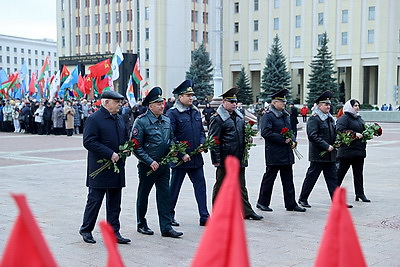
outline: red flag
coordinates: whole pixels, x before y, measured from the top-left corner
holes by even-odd
[[[118,251],[117,245],[117,241],[113,230],[111,226],[105,220],[100,222],[101,231],[103,236],[104,242],[108,252],[108,255],[107,266],[111,267],[115,267],[124,266],[122,259]]]
[[[36,222],[32,213],[28,206],[25,196],[23,195],[11,194],[19,207],[20,213],[16,220],[11,234],[5,249],[0,265],[0,267],[13,266],[57,266],[57,265],[49,249],[38,225]]]
[[[135,81],[138,85],[139,83],[139,82],[143,80],[143,79],[140,73],[139,58],[137,58],[137,59],[134,66],[132,77]]]
[[[60,80],[62,83],[67,79],[70,74],[69,70],[67,69],[65,65],[63,65],[62,71],[60,76]]]
[[[100,62],[88,68],[92,77],[97,77],[106,75],[111,69],[111,64],[110,59],[106,59],[106,60]]]
[[[225,165],[230,167],[226,170],[227,172],[214,204],[212,216],[207,220],[207,225],[192,263],[192,267],[198,266],[217,267],[223,266],[240,267],[250,266],[249,262],[247,244],[242,213],[243,209],[240,190],[239,179],[239,162],[234,156],[230,156],[225,160]]]
[[[85,91],[83,92],[87,95],[89,95],[92,87],[92,77],[90,75],[86,75],[84,79],[85,81],[84,80],[84,85]]]
[[[29,95],[31,95],[35,94],[37,90],[36,89],[36,73],[34,72],[32,72],[32,75],[29,86]]]
[[[352,219],[347,207],[346,200],[346,191],[344,188],[338,187],[335,191],[331,208],[329,214],[315,264],[316,267],[320,266],[327,267],[362,267],[367,266],[358,239]]]
[[[100,77],[98,77],[96,78],[98,91],[99,96],[104,91],[110,90],[109,83],[109,81],[110,77],[105,77],[104,79],[100,80]]]

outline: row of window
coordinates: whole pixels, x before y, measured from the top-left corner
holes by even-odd
[[[192,10],[191,13],[191,22],[198,23],[198,11]],[[209,16],[208,12],[203,12],[203,24],[208,24],[209,20]]]
[[[27,49],[27,52],[29,55],[32,54],[32,50],[31,49]],[[15,47],[13,49],[14,53],[17,53],[18,49],[19,48]],[[10,47],[8,46],[6,46],[6,52],[10,52]],[[20,48],[20,52],[23,53],[25,53],[25,49],[24,48]],[[38,55],[39,51],[37,50],[35,50],[35,55]],[[42,50],[41,53],[41,55],[45,55],[45,51]],[[1,52],[3,48],[0,44],[0,50]],[[54,57],[56,57],[56,52],[54,52]],[[47,52],[48,55],[50,55],[50,52]]]
[[[368,35],[367,40],[369,44],[375,43],[374,42],[375,37],[374,34],[374,30],[368,30]],[[348,32],[342,32],[341,35],[341,44],[344,45],[348,45]],[[296,48],[300,48],[301,46],[301,36],[295,36],[295,42],[294,47]],[[259,40],[254,38],[253,43],[253,51],[258,51],[259,47]],[[238,52],[239,50],[239,41],[234,41],[234,52]],[[318,46],[322,46],[322,34],[321,34],[319,35],[318,36]]]
[[[10,64],[11,62],[11,58],[10,56],[6,56],[6,62],[4,63]],[[34,59],[34,64],[35,66],[39,66],[39,61],[38,59]],[[13,64],[18,64],[18,58],[16,57],[14,57],[14,61]],[[30,58],[28,58],[28,65],[31,66],[32,64],[32,59]],[[25,61],[25,58],[21,57],[20,59],[22,65]],[[3,58],[0,54],[0,63],[3,63]],[[57,67],[57,63],[58,62],[54,61],[54,67]],[[41,60],[41,67],[44,63],[44,60]]]
[[[84,4],[84,7],[90,7],[91,0],[75,0],[75,8],[80,8],[81,2]],[[94,0],[95,6],[100,6],[101,2],[103,2],[103,4],[110,4],[111,2],[111,0],[106,0],[102,1],[98,0]],[[61,10],[65,10],[65,0],[62,0],[61,3]],[[121,0],[115,0],[115,3],[121,3]],[[124,0],[127,1],[133,1],[131,0]]]

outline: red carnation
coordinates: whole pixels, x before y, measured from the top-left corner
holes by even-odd
[[[284,134],[288,132],[290,130],[286,127],[284,127],[283,129],[282,127],[281,134]]]
[[[190,147],[190,143],[187,141],[181,141],[179,142],[187,145],[187,147]]]
[[[252,126],[256,125],[255,124],[255,122],[250,120],[248,123]]]
[[[139,147],[139,141],[136,139],[134,138],[130,141],[132,141],[134,145],[134,149],[137,150]]]
[[[213,137],[215,145],[220,145],[220,142],[217,136],[215,136]]]
[[[381,127],[380,127],[377,132],[378,136],[381,136],[383,131]]]

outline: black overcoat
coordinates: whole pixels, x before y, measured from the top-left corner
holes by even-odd
[[[364,121],[360,116],[354,115],[351,113],[345,112],[338,120],[336,126],[336,130],[339,132],[344,132],[350,130],[356,133],[361,133],[365,130]],[[350,158],[366,158],[366,144],[360,139],[356,139],[351,142],[349,146],[343,145],[339,147],[337,157],[341,159]]]
[[[101,159],[111,159],[113,152],[118,153],[120,145],[123,145],[128,139],[128,133],[126,130],[124,120],[119,114],[111,115],[105,108],[101,106],[100,109],[87,118],[84,129],[83,138],[83,145],[88,150],[87,163],[87,173],[86,186],[93,188],[120,188],[125,187],[125,163],[122,159],[117,162],[120,171],[119,173],[115,172],[113,168],[104,170],[94,178],[90,177],[88,175],[100,167],[104,164],[96,162]]]
[[[328,151],[329,145],[333,145],[336,139],[336,132],[335,123],[332,117],[330,116],[323,121],[317,114],[313,114],[309,119],[307,123],[307,134],[309,142],[309,161],[316,162],[336,162],[336,152],[335,148],[333,151],[326,153],[322,158],[319,154],[323,151]]]

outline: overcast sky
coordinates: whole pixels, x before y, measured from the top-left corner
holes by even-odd
[[[56,1],[60,0],[0,0],[0,9],[1,13],[0,18],[0,34],[37,39],[48,38],[56,41],[57,37],[56,16]]]

